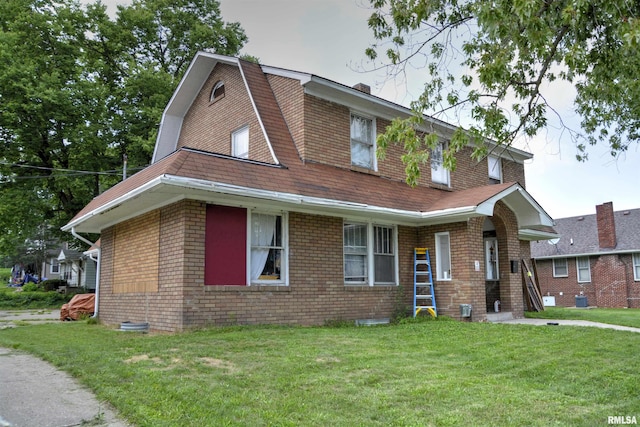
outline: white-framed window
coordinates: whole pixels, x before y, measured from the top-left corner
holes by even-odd
[[[398,279],[397,235],[395,226],[353,222],[345,221],[343,227],[344,282],[348,284],[359,284],[371,286],[376,285],[397,285]]]
[[[247,159],[249,156],[249,128],[250,127],[246,126],[242,128],[237,130],[232,133],[232,146],[231,155],[235,157]]]
[[[488,156],[487,159],[489,183],[502,183],[502,170],[501,159],[496,156]]]
[[[60,266],[59,262],[57,258],[51,258],[50,269],[50,273],[53,274],[59,274],[60,270]]]
[[[430,158],[431,168],[431,178],[434,183],[449,185],[450,175],[448,170],[444,166],[444,157],[443,153],[446,148],[446,143],[439,143],[431,152]]]
[[[351,161],[352,165],[358,166],[375,170],[376,166],[375,149],[375,119],[351,112],[350,121],[350,131]]]
[[[254,284],[286,285],[288,281],[288,271],[287,267],[288,253],[288,216],[284,213],[252,212],[249,216],[249,261],[248,265],[249,273],[249,283]]]
[[[451,280],[452,276],[451,267],[451,258],[450,237],[449,232],[435,233],[436,259],[436,280]]]
[[[636,281],[640,281],[640,253],[634,253],[633,255],[632,253],[632,258],[634,274],[634,280]]]
[[[374,245],[373,249],[374,255],[374,284],[396,284],[396,253],[395,228],[389,226],[373,225],[374,241]]]
[[[211,103],[215,102],[224,97],[225,93],[225,90],[224,81],[218,81],[214,86],[211,92],[210,97],[210,101]]]
[[[576,257],[577,277],[579,283],[591,282],[590,265],[589,257]]]
[[[553,277],[568,277],[568,268],[567,259],[565,258],[555,258],[552,260],[553,266]]]

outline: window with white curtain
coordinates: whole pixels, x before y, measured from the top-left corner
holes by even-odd
[[[396,227],[392,226],[378,225],[370,223],[355,223],[345,222],[343,228],[343,236],[344,276],[345,283],[352,284],[359,284],[371,286],[376,285],[394,285],[398,284],[397,273],[397,252]]]
[[[577,257],[576,260],[578,278],[578,282],[589,282],[591,281],[589,257]]]
[[[436,276],[437,280],[451,280],[451,261],[450,238],[449,232],[435,233],[436,259]]]
[[[375,123],[374,119],[351,113],[351,120],[350,130],[351,138],[351,162],[353,165],[375,170],[375,136],[374,131],[375,127]]]
[[[282,284],[285,280],[286,249],[284,231],[286,227],[284,225],[283,215],[278,215],[263,213],[252,213],[250,223],[251,244],[250,265],[250,275],[251,283]]]
[[[636,281],[640,281],[640,253],[634,253],[632,256],[633,261],[634,279]]]
[[[433,182],[440,184],[449,185],[449,179],[450,177],[449,172],[444,166],[444,151],[446,147],[444,143],[439,143],[431,152],[430,158],[431,164],[431,177]]]

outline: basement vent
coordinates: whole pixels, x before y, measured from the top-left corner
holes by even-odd
[[[387,324],[391,323],[389,318],[382,318],[380,319],[359,319],[355,321],[356,325],[359,326],[371,326],[376,325]]]

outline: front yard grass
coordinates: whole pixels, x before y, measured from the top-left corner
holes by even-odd
[[[391,426],[500,426],[585,426],[606,425],[608,416],[626,415],[640,417],[640,373],[637,368],[637,350],[640,346],[640,334],[595,328],[464,323],[453,321],[427,321],[375,327],[238,327],[214,328],[177,334],[143,334],[124,332],[82,322],[24,326],[0,331],[0,346],[30,352],[69,372],[94,391],[100,399],[111,402],[127,420],[138,426],[300,426],[343,426],[366,425]]]
[[[524,314],[529,318],[556,319],[584,320],[640,328],[640,309],[616,308],[577,308],[555,307],[546,307],[544,311],[540,312],[528,312]]]

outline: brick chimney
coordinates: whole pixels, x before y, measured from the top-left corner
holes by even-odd
[[[612,202],[608,202],[596,206],[597,229],[599,245],[600,248],[615,248],[617,244],[613,206]]]
[[[369,94],[371,94],[371,91],[370,86],[363,83],[357,83],[357,84],[353,86],[353,88],[359,91]]]

